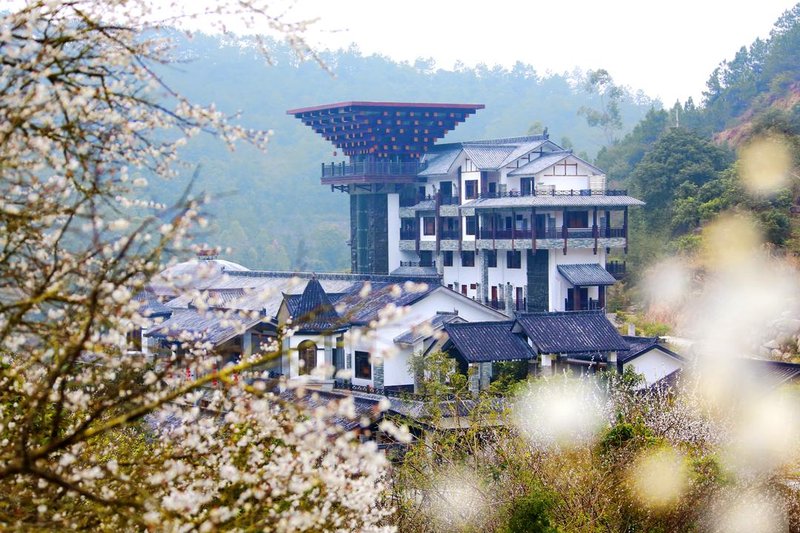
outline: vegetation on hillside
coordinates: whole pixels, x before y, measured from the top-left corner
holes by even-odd
[[[780,17],[768,38],[741,48],[732,60],[722,62],[711,75],[701,105],[696,105],[691,98],[682,104],[678,102],[669,111],[654,108],[622,139],[603,148],[597,156],[597,165],[607,170],[610,180],[623,185],[647,202],[647,208],[633,211],[631,219],[631,263],[636,273],[666,254],[696,252],[701,244],[701,229],[723,212],[738,212],[752,215],[767,243],[795,254],[800,253],[800,224],[796,215],[800,185],[797,169],[800,162],[800,9],[800,3]],[[771,180],[778,174],[780,180],[768,192],[752,186],[752,180]]]
[[[201,34],[180,42],[173,53],[186,62],[164,69],[164,78],[198,102],[211,103],[225,113],[243,112],[242,122],[253,128],[267,125],[275,131],[266,154],[244,147],[231,155],[207,139],[194,139],[182,153],[187,161],[200,165],[194,188],[214,194],[211,222],[204,237],[211,244],[230,249],[225,257],[256,269],[337,271],[350,269],[348,197],[320,184],[320,163],[343,159],[341,153],[334,157],[334,146],[287,114],[285,110],[324,103],[355,100],[424,101],[486,104],[486,108],[457,127],[444,141],[526,135],[533,125],[536,134],[547,126],[553,139],[592,157],[607,141],[604,129],[590,127],[577,111],[598,112],[614,105],[613,134],[625,131],[620,126],[635,124],[654,102],[642,95],[615,87],[613,99],[608,100],[599,81],[586,91],[590,73],[577,72],[541,75],[532,66],[519,63],[510,69],[482,65],[451,70],[438,69],[431,59],[420,59],[412,64],[395,62],[383,56],[365,55],[355,48],[320,54],[330,74],[311,61],[298,62],[286,44],[270,43],[270,55],[274,65],[263,69],[264,59],[247,39],[233,41]],[[153,192],[160,201],[180,193],[186,181],[177,180]]]

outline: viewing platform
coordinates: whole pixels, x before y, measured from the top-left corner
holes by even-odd
[[[346,184],[382,182],[389,183],[413,183],[418,173],[426,168],[426,164],[417,161],[399,162],[366,161],[353,163],[344,162],[321,164],[321,180],[323,184],[338,185]]]

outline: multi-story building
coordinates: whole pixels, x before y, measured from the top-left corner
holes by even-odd
[[[616,281],[605,261],[611,250],[628,250],[628,207],[645,205],[622,190],[608,190],[603,171],[550,140],[548,134],[454,143],[435,144],[450,130],[484,106],[480,104],[452,104],[372,102],[347,102],[288,111],[335,145],[348,160],[322,165],[322,183],[350,195],[352,269],[353,273],[400,274],[415,272],[438,273],[444,285],[484,303],[510,311],[555,311],[605,308],[605,288]]]

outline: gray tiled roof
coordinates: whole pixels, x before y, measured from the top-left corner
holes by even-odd
[[[391,272],[392,275],[410,276],[417,277],[427,277],[438,278],[439,276],[436,267],[412,266],[401,266]]]
[[[538,142],[536,141],[547,141],[548,137],[541,134],[532,135],[512,137],[496,138],[492,139],[474,140],[468,141],[469,144],[515,144],[519,145]]]
[[[347,431],[359,428],[363,419],[367,419],[373,422],[381,419],[384,415],[379,406],[381,396],[364,394],[360,395],[333,391],[318,390],[308,388],[299,396],[297,389],[288,389],[280,393],[280,397],[286,401],[299,404],[312,412],[319,407],[328,406],[333,402],[340,402],[352,397],[354,410],[353,417],[338,415],[332,417],[332,422]]]
[[[795,382],[800,382],[800,364],[768,360],[750,359],[745,359],[742,364],[753,372],[761,381],[764,385],[776,387],[786,383]]]
[[[438,278],[416,278],[412,276],[393,276],[343,273],[280,272],[272,271],[243,271],[239,272],[227,272],[222,276],[217,277],[209,288],[214,291],[244,289],[242,299],[230,303],[231,306],[241,306],[245,309],[261,309],[268,318],[276,316],[285,295],[301,294],[310,279],[316,277],[329,297],[335,294],[358,292],[366,281],[374,283],[403,283],[409,280],[422,281],[434,285],[440,284]],[[191,300],[190,295],[182,299],[170,302],[171,307],[187,307]],[[199,289],[206,288],[205,284]]]
[[[536,174],[565,159],[571,155],[571,151],[557,151],[559,152],[546,153],[509,173],[510,176],[518,176],[520,175],[527,176]]]
[[[215,346],[236,336],[262,321],[262,316],[255,316],[251,313],[223,312],[218,310],[176,309],[170,318],[146,333],[147,337],[164,338],[178,341],[187,340],[208,342]]]
[[[616,330],[601,311],[569,311],[520,314],[516,322],[535,345],[540,353],[560,353],[564,354],[609,351],[619,351],[629,349],[629,345]]]
[[[410,208],[418,211],[435,211],[436,207],[436,201],[432,199],[427,199],[419,202]]]
[[[242,288],[234,289],[210,289],[199,291],[190,291],[167,302],[167,305],[171,308],[188,308],[192,306],[203,306],[226,309],[232,308],[237,309],[246,309],[243,305],[247,292]],[[257,310],[261,307],[256,307],[251,310]]]
[[[410,346],[431,335],[425,334],[425,326],[429,326],[431,331],[440,331],[446,324],[453,323],[462,323],[466,321],[455,313],[440,312],[422,323],[415,326],[407,330],[400,335],[394,338],[394,342],[398,344],[402,344]]]
[[[599,264],[592,263],[590,264],[562,264],[557,266],[559,273],[570,283],[575,286],[613,285],[617,280]]]
[[[164,317],[170,316],[173,310],[159,301],[155,293],[146,289],[136,294],[133,299],[136,301],[140,302],[138,312],[142,316],[147,318]]]
[[[536,355],[519,335],[512,333],[511,328],[513,322],[504,321],[502,322],[476,322],[459,324],[451,323],[444,326],[450,341],[461,356],[469,363],[481,362],[520,360],[527,360],[532,358]]]
[[[316,278],[312,278],[306,285],[302,295],[298,296],[293,295],[286,298],[287,306],[294,320],[294,324],[298,326],[298,331],[303,333],[332,331],[343,328],[347,322],[340,319],[332,304],[330,299]]]
[[[645,202],[626,195],[557,195],[515,196],[496,198],[487,198],[472,200],[463,204],[461,208],[490,209],[488,208],[535,207],[610,207],[643,206]]]
[[[623,338],[628,344],[630,349],[618,351],[617,359],[620,363],[624,363],[647,351],[653,347],[658,346],[658,337],[647,337],[623,336]]]
[[[380,312],[390,304],[400,307],[411,305],[441,286],[437,284],[426,284],[424,290],[408,291],[403,288],[403,284],[387,283],[372,283],[370,292],[365,298],[360,295],[361,286],[355,288],[336,302],[336,307],[343,320],[355,325],[365,325],[378,318]]]
[[[455,162],[462,150],[460,143],[459,145],[449,145],[441,149],[430,152],[425,155],[422,161],[427,164],[425,169],[418,173],[419,176],[432,176],[448,174],[454,162]]]
[[[556,148],[558,147],[548,140],[542,139],[537,139],[537,140],[522,142],[510,153],[502,163],[501,166],[504,167],[510,164],[517,159],[528,153],[538,149],[543,149],[545,145],[551,148]]]
[[[474,144],[473,144],[465,143],[463,147],[466,155],[476,166],[480,170],[494,170],[502,168],[503,162],[517,148],[513,145]]]
[[[427,163],[427,167],[418,176],[432,176],[448,174],[462,150],[480,170],[497,170],[506,166],[523,155],[546,145],[553,149],[560,148],[542,135],[528,136],[471,141],[442,144],[435,146],[433,151],[425,155],[423,161]]]

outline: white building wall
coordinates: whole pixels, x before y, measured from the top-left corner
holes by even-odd
[[[538,174],[536,180],[536,185],[554,185],[556,190],[571,190],[589,189],[589,180],[588,176],[573,175],[571,176],[557,176]]]
[[[461,252],[453,251],[453,267],[444,267],[443,272],[443,284],[446,286],[452,283],[454,291],[461,293],[461,285],[467,285],[467,296],[470,298],[477,298],[478,294],[477,289],[472,289],[471,286],[480,283],[479,256],[478,258],[479,251],[475,251],[475,266],[471,267],[461,266]]]
[[[351,341],[347,347],[346,357],[351,358],[351,369],[356,350],[369,352],[373,360],[372,374],[374,379],[375,371],[375,360],[383,357],[384,369],[384,386],[412,385],[414,381],[413,375],[408,368],[412,349],[395,345],[393,339],[411,328],[420,324],[434,316],[438,311],[451,312],[457,309],[459,316],[468,321],[489,321],[506,319],[503,315],[462,297],[458,294],[445,288],[440,288],[409,307],[403,316],[375,330],[369,334],[351,335]],[[357,379],[353,376],[352,381],[355,386],[374,386],[374,380]]]
[[[527,250],[520,250],[521,260],[520,268],[516,269],[507,268],[507,250],[497,250],[497,268],[488,268],[489,286],[504,285],[509,282],[514,286],[525,286],[527,283]]]
[[[632,367],[635,372],[644,376],[647,385],[651,385],[660,379],[683,367],[685,363],[667,354],[657,347],[656,347],[626,363],[623,367]]]
[[[387,195],[388,239],[388,267],[389,273],[400,266],[400,252],[399,247],[400,227],[399,204],[399,194],[393,193]]]
[[[459,184],[459,190],[462,191],[461,197],[462,201],[469,201],[466,197],[466,188],[463,184],[467,181],[476,180],[477,182],[477,193],[479,196],[481,189],[481,175],[480,171],[462,171],[461,180]]]
[[[298,348],[301,343],[308,340],[314,342],[316,346],[316,366],[325,365],[332,366],[332,361],[325,361],[325,336],[321,335],[302,335],[298,334],[284,339],[284,357],[288,357],[288,377],[293,378],[300,375],[299,355]],[[305,374],[310,374],[313,368],[303,370]]]

